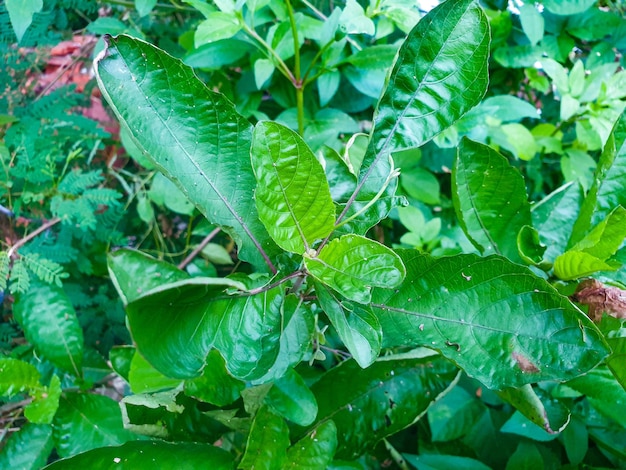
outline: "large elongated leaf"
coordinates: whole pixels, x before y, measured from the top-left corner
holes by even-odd
[[[274,362],[279,351],[281,328],[281,310],[283,294],[280,288],[275,288],[258,295],[216,298],[216,285],[198,284],[193,279],[160,287],[127,306],[128,321],[133,338],[140,352],[155,368],[168,377],[179,378],[193,378],[199,376],[205,364],[207,355],[212,347],[216,347],[224,356],[228,370],[237,378],[254,379],[263,376]]]
[[[74,309],[69,299],[62,288],[52,285],[39,284],[31,287],[28,291],[17,298],[13,309],[14,317],[23,329],[28,340],[41,355],[58,367],[77,376],[81,376],[82,372],[81,368],[83,356],[83,334]]]
[[[256,415],[251,428],[244,456],[238,468],[246,470],[269,470],[281,468],[286,459],[286,451],[289,444],[289,430],[284,420],[280,417],[274,414],[266,407],[261,407]]]
[[[528,269],[497,256],[482,258],[475,255],[466,255],[437,259],[414,251],[400,250],[399,254],[407,267],[407,281],[395,291],[375,289],[372,296],[372,305],[383,329],[384,346],[416,346],[421,345],[435,349],[454,361],[469,374],[491,388],[517,387],[540,380],[572,378],[594,367],[607,355],[607,347],[600,333],[590,320],[546,282],[533,274]]]
[[[233,466],[232,458],[228,453],[213,445],[188,442],[181,442],[173,443],[161,441],[132,441],[119,446],[104,447],[88,451],[67,459],[60,460],[47,467],[46,470],[82,470],[86,468],[95,470],[115,468],[120,468],[138,470],[150,470],[155,468],[155,463],[160,468],[175,468],[181,470],[194,470],[201,468],[209,467],[213,470],[231,470]]]
[[[117,402],[105,396],[90,394],[69,393],[61,398],[59,409],[54,420],[54,433],[57,451],[61,457],[67,457],[102,446],[119,445],[137,437],[131,432],[124,429],[120,407]]]
[[[590,228],[595,226],[608,216],[619,204],[626,208],[626,113],[619,118],[604,148],[597,167],[592,186],[582,205],[579,217],[574,227],[570,241],[570,246],[581,240]]]
[[[27,470],[38,470],[44,466],[54,446],[52,435],[52,426],[27,423],[17,432],[11,435],[0,453],[0,468]]]
[[[366,369],[362,369],[355,361],[347,361],[327,372],[312,388],[319,405],[318,420],[313,428],[319,428],[330,420],[334,421],[337,428],[337,458],[353,459],[361,455],[366,449],[385,437],[395,433],[413,423],[423,415],[430,404],[436,400],[456,382],[458,371],[453,364],[441,357],[432,357],[408,359],[379,360]]]
[[[496,151],[487,146],[464,138],[459,147],[452,176],[454,206],[461,225],[468,237],[481,252],[487,254],[495,253],[502,254],[515,261],[521,261],[517,246],[517,234],[524,225],[531,225],[530,205],[527,197],[524,180],[519,171],[512,167],[505,158]]]
[[[369,146],[361,168],[358,185],[345,210],[346,214],[352,209],[361,207],[384,187],[391,170],[390,155],[396,150],[420,146],[451,125],[480,101],[486,91],[488,82],[488,61],[490,38],[488,20],[475,0],[448,0],[432,10],[421,20],[409,34],[400,49],[387,86],[378,105]],[[387,187],[373,215],[368,212],[370,225],[376,222],[381,213],[385,214],[396,187],[396,179]]]
[[[273,268],[270,259],[278,250],[258,217],[253,197],[255,181],[250,162],[251,125],[236,111],[234,105],[223,96],[210,90],[196,77],[191,68],[156,47],[135,38],[122,35],[115,38],[107,38],[108,47],[96,60],[96,74],[100,88],[121,123],[128,128],[134,140],[147,156],[167,177],[173,181],[210,221],[223,227],[235,240],[239,246],[239,257],[261,268]]]
[[[361,236],[349,234],[333,240],[322,248],[317,256],[313,257],[305,256],[305,265],[309,273],[320,282],[333,288],[350,300],[361,303],[367,303],[370,298],[370,294],[372,286],[392,288],[398,285],[404,279],[405,270],[400,259],[392,250],[381,244]]]
[[[257,208],[261,219],[272,237],[281,248],[301,255],[310,249],[316,240],[327,238],[333,229],[335,218],[335,209],[324,170],[308,146],[298,134],[286,127],[272,122],[262,122],[257,124],[254,132],[251,154],[252,164],[257,181],[257,187],[255,192]]]

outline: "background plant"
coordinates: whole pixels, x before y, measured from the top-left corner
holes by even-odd
[[[134,238],[106,238],[115,245],[136,244],[171,261],[166,263],[126,249],[111,254],[108,270],[125,306],[134,345],[112,348],[109,366],[83,346],[94,333],[78,327],[76,294],[68,280],[84,278],[68,269],[64,290],[45,284],[63,281],[63,273],[25,290],[12,306],[13,315],[36,350],[15,347],[2,362],[8,410],[29,420],[9,441],[3,455],[12,465],[25,454],[31,468],[42,465],[54,447],[61,458],[106,445],[127,444],[113,451],[130,459],[150,451],[165,464],[178,453],[230,468],[234,459],[242,469],[261,464],[375,468],[390,459],[399,467],[501,466],[618,465],[623,457],[623,424],[615,411],[623,397],[622,342],[623,292],[619,288],[623,275],[623,129],[619,65],[621,11],[614,4],[599,9],[591,2],[546,2],[542,5],[506,5],[448,2],[421,23],[405,43],[371,121],[373,109],[402,37],[419,19],[400,4],[320,6],[277,4],[161,6],[139,1],[135,11],[115,7],[88,27],[93,31],[127,32],[148,37],[174,17],[184,32],[178,45],[166,38],[160,45],[192,65],[194,60],[235,60],[199,67],[200,78],[236,103],[204,88],[188,68],[148,44],[124,36],[112,41],[98,67],[102,89],[129,133],[121,134],[127,153],[143,167],[107,165],[99,175],[91,168],[66,174],[61,156],[56,164],[64,178],[46,182],[47,210],[82,205],[80,220],[101,215],[88,204],[90,188],[117,187],[126,197],[111,197],[110,210],[124,198],[128,216],[116,224]],[[132,394],[122,390],[122,415],[115,401],[87,392],[96,382],[111,394],[110,367],[128,382]],[[341,135],[324,127],[323,111],[340,117],[365,135]],[[457,105],[415,121],[406,116],[423,113],[437,95]],[[81,455],[59,466],[112,458],[105,447]],[[53,339],[42,327],[40,305],[61,330]],[[450,76],[444,75],[446,55],[465,58]],[[617,28],[609,34],[583,18],[597,16]],[[599,324],[597,329],[562,293],[580,302]],[[405,81],[422,93],[417,101],[404,100]],[[334,21],[316,22],[322,16],[339,18],[333,37],[321,35]],[[487,54],[491,49],[490,88],[478,106],[486,87]],[[68,190],[85,172],[95,183]],[[231,267],[216,269],[198,254],[214,242],[203,256]],[[578,280],[589,275],[604,283],[582,284],[575,294]],[[140,238],[133,235],[139,219],[148,224]],[[342,104],[360,102],[363,109],[341,110]],[[323,54],[332,49],[342,58],[335,63]],[[18,145],[10,144],[9,157],[21,157]],[[509,76],[525,77],[523,92]],[[158,129],[159,118],[180,125]],[[205,444],[219,441],[228,454]],[[486,17],[490,21],[492,41],[488,47]],[[371,67],[373,56],[389,62]],[[135,441],[138,435],[149,435],[153,441]],[[462,40],[445,42],[463,30]]]

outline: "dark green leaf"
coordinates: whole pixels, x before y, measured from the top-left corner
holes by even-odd
[[[518,251],[521,258],[526,264],[537,266],[544,269],[549,269],[551,264],[542,260],[547,247],[541,243],[539,232],[533,227],[526,225],[521,228],[517,236]]]
[[[330,420],[336,423],[338,440],[337,457],[351,459],[358,457],[368,448],[383,438],[399,431],[413,423],[423,415],[430,404],[447,391],[450,386],[456,382],[458,371],[451,363],[440,357],[427,357],[420,359],[393,359],[379,360],[366,369],[362,369],[355,361],[347,361],[327,372],[312,388],[319,406],[318,421],[314,426],[315,430]]]
[[[273,412],[301,426],[307,426],[313,423],[317,415],[318,407],[314,396],[300,375],[292,369],[289,369],[284,376],[276,380],[270,389],[265,399],[265,402]]]
[[[53,285],[38,284],[33,286],[25,293],[18,296],[13,308],[14,317],[23,329],[27,339],[41,355],[61,369],[80,377],[82,373],[81,369],[83,357],[83,333],[74,309],[63,289]]]
[[[289,444],[289,431],[284,420],[271,412],[265,407],[261,407],[257,413],[254,419],[243,458],[238,468],[246,470],[280,469],[286,461],[286,451]]]
[[[358,68],[367,69],[381,69],[386,70],[392,66],[396,54],[398,50],[397,46],[389,44],[383,44],[379,45],[374,45],[359,51],[349,56],[345,61]]]
[[[114,371],[128,382],[129,380],[129,374],[132,360],[135,354],[136,349],[132,346],[114,346],[109,353],[109,360]]]
[[[401,283],[405,275],[405,270],[401,261],[393,251],[379,243],[357,235],[345,235],[340,238],[333,240],[322,248],[316,256],[305,255],[305,265],[308,272],[316,279],[326,285],[331,287],[347,298],[356,302],[363,303],[369,302],[372,287],[381,287],[392,288]]]
[[[160,441],[133,441],[117,447],[105,447],[89,451],[68,459],[61,460],[47,467],[46,470],[82,470],[86,468],[93,470],[108,470],[112,468],[128,470],[149,470],[155,468],[155,462],[159,468],[168,468],[180,470],[195,470],[209,466],[213,470],[231,470],[235,467],[232,458],[228,453],[217,447],[209,444],[187,443],[172,443]]]
[[[559,434],[549,433],[543,429],[535,425],[519,411],[516,411],[509,420],[507,420],[501,428],[500,431],[504,433],[509,433],[513,434],[537,441],[544,442],[553,440],[557,438]]]
[[[574,465],[580,465],[588,451],[589,443],[589,435],[586,427],[580,420],[573,418],[565,429],[562,434],[563,438],[563,442],[569,461]]]
[[[410,33],[400,49],[387,86],[379,103],[374,118],[374,128],[360,174],[358,186],[346,209],[350,210],[353,202],[369,201],[384,188],[384,196],[390,197],[395,193],[396,181],[388,181],[392,168],[389,158],[392,152],[406,148],[419,147],[452,124],[480,101],[486,91],[488,79],[489,28],[486,16],[474,0],[445,1],[429,12]],[[462,57],[461,61],[449,59]]]
[[[337,445],[337,430],[333,421],[326,421],[310,433],[302,438],[287,450],[287,460],[281,469],[286,470],[290,469],[307,470],[327,470],[332,461]]]
[[[515,236],[524,225],[531,225],[530,205],[528,201],[524,180],[518,170],[512,167],[504,157],[489,147],[464,138],[459,147],[452,175],[453,193],[453,200],[457,216],[467,236],[480,251],[485,254],[495,253],[504,255],[514,261],[520,260]]]
[[[475,255],[462,255],[438,259],[411,250],[397,250],[407,268],[407,280],[396,291],[377,289],[372,294],[372,307],[379,318],[383,331],[384,347],[422,345],[439,351],[490,388],[516,387],[541,380],[572,378],[592,368],[607,354],[607,346],[593,323],[545,281],[537,277],[526,268],[496,256],[481,258]]]
[[[316,240],[324,239],[333,231],[335,219],[335,212],[324,170],[310,149],[298,134],[284,126],[271,122],[259,122],[254,130],[251,154],[252,164],[257,181],[255,196],[259,216],[276,243],[284,249],[299,254],[303,254],[311,249]]]
[[[226,370],[224,359],[217,350],[211,350],[207,356],[206,363],[201,376],[185,382],[185,394],[206,402],[222,407],[230,404],[239,398],[241,392],[245,387],[245,383],[232,377]]]
[[[5,443],[0,456],[0,468],[26,470],[39,470],[45,465],[54,446],[52,435],[52,426],[27,423],[19,431],[12,434]]]
[[[435,454],[415,455],[404,454],[405,460],[419,470],[445,470],[454,468],[456,470],[489,470],[489,467],[477,460],[467,457],[463,457],[452,455],[439,455]]]
[[[433,442],[443,442],[452,441],[465,435],[469,432],[479,419],[486,409],[484,404],[476,397],[472,396],[461,387],[455,387],[430,407],[427,412],[428,422],[431,430]]]
[[[135,435],[124,428],[120,408],[117,402],[103,395],[75,393],[68,393],[61,397],[58,410],[54,420],[54,438],[57,451],[61,457],[69,457],[82,452],[104,446],[112,446],[119,445],[127,441],[135,439]]]
[[[255,181],[250,162],[251,126],[225,97],[208,89],[194,74],[192,69],[155,47],[127,36],[110,38],[108,48],[96,61],[96,74],[100,88],[118,118],[130,131],[137,144],[166,176],[173,181],[210,221],[223,227],[238,242],[240,259],[248,261],[260,268],[273,267],[269,258],[278,252],[258,217],[253,197]]]
[[[506,466],[506,470],[523,470],[541,468],[547,468],[541,454],[535,444],[525,441],[520,441],[517,448],[508,461]]]
[[[607,365],[620,384],[626,389],[626,337],[619,337],[615,338],[608,338],[608,342],[612,350],[612,354],[607,361]]]
[[[374,362],[380,352],[382,341],[382,331],[377,318],[368,308],[345,301],[340,300],[330,289],[321,284],[316,284],[315,291],[322,308],[330,320],[340,338],[352,356],[362,368],[366,368]]]

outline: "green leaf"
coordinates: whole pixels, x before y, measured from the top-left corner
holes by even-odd
[[[292,368],[286,372],[284,376],[276,380],[270,389],[265,399],[265,402],[273,412],[280,416],[301,426],[306,426],[312,424],[316,417],[318,411],[318,407],[314,396],[300,375],[296,373]]]
[[[52,426],[28,423],[26,423],[20,430],[14,433],[9,437],[0,453],[0,468],[27,470],[39,470],[45,465],[54,446],[54,442],[52,438]]]
[[[42,386],[39,381],[40,377],[39,371],[31,364],[15,359],[2,357],[0,360],[0,396],[4,396],[10,398],[20,393],[28,393],[33,389],[41,388]]]
[[[554,191],[532,207],[532,219],[533,225],[539,233],[541,242],[547,247],[543,257],[549,261],[554,261],[557,256],[565,251],[571,233],[578,215],[579,208],[583,200],[583,194],[581,186],[576,183],[568,183]]]
[[[480,101],[486,91],[488,79],[489,29],[487,18],[477,3],[471,0],[445,1],[429,12],[415,27],[401,46],[387,86],[377,107],[371,139],[359,176],[359,182],[351,201],[344,212],[348,213],[354,201],[367,203],[387,185],[383,195],[389,197],[394,195],[396,184],[387,182],[392,169],[389,157],[393,151],[420,146],[451,125]],[[380,202],[383,206],[379,212],[386,212],[388,202],[383,198]],[[450,62],[450,57],[463,58],[460,62]]]
[[[379,69],[388,70],[393,64],[393,62],[398,51],[398,46],[391,44],[382,44],[378,45],[372,45],[353,54],[346,58],[346,62],[358,68],[365,69]]]
[[[211,12],[207,17],[207,19],[200,23],[197,28],[194,37],[194,41],[195,47],[200,47],[203,45],[217,41],[230,38],[236,34],[242,27],[238,19],[234,14],[222,12]]]
[[[521,470],[539,468],[545,468],[546,465],[540,452],[535,444],[521,440],[516,449],[507,462],[506,469],[509,470]]]
[[[179,214],[190,215],[194,213],[194,206],[185,195],[173,182],[169,180],[161,173],[157,173],[153,179],[148,194],[151,200],[160,206],[165,207]]]
[[[281,468],[286,460],[286,451],[289,444],[289,431],[285,422],[282,418],[274,414],[266,407],[261,407],[255,417],[249,435],[245,452],[242,460],[238,468],[245,470],[257,470]]]
[[[325,107],[335,95],[339,87],[341,79],[341,72],[334,70],[323,74],[317,80],[317,84],[320,106]]]
[[[173,379],[166,377],[149,364],[137,351],[134,356],[131,362],[128,377],[128,381],[130,385],[131,389],[134,394],[154,392],[164,389],[170,389],[175,388],[180,385],[181,380]]]
[[[245,388],[245,383],[232,377],[228,372],[225,365],[225,361],[217,350],[213,350],[208,353],[205,366],[202,371],[202,375],[194,379],[185,381],[184,389],[186,395],[190,396],[217,406],[223,407],[232,403],[238,399],[241,391]]]
[[[34,14],[39,13],[43,7],[43,0],[6,0],[5,4],[8,12],[12,27],[19,43],[32,21]]]
[[[619,205],[626,207],[626,114],[623,114],[615,125],[612,133],[605,146],[597,166],[594,181],[582,206],[579,218],[575,224],[570,243],[572,245],[582,239],[591,227],[598,225],[604,219]]]
[[[54,437],[58,454],[62,457],[69,457],[88,450],[94,449],[98,447],[119,445],[136,437],[133,433],[125,429],[122,422],[121,410],[117,402],[103,395],[75,393],[66,393],[61,397],[58,410],[53,422]]]
[[[14,316],[24,331],[27,339],[35,348],[38,352],[56,366],[76,376],[82,376],[83,342],[83,333],[74,309],[69,299],[61,287],[42,284],[31,286],[27,292],[18,296],[13,309]]]
[[[515,387],[543,380],[572,378],[592,368],[607,355],[607,346],[593,323],[545,281],[537,277],[526,268],[496,256],[481,258],[475,255],[462,255],[438,259],[409,250],[397,250],[407,268],[407,280],[396,291],[375,289],[372,295],[372,306],[381,324],[383,331],[384,347],[408,346],[413,347],[422,345],[436,350],[457,363],[469,375],[476,378],[492,389]]]
[[[557,278],[564,280],[572,280],[585,277],[600,271],[613,271],[618,268],[588,253],[577,251],[569,251],[557,257],[554,263],[554,273]]]
[[[147,470],[155,468],[155,462],[162,468],[175,468],[181,470],[192,470],[209,466],[213,470],[232,470],[234,466],[231,456],[223,450],[210,444],[203,444],[187,442],[181,442],[173,443],[161,441],[132,441],[117,447],[105,447],[91,450],[67,459],[60,460],[45,468],[49,470],[81,470],[87,468],[95,470],[100,469],[110,469],[114,464],[116,468],[140,470]]]
[[[266,83],[271,77],[275,69],[275,67],[272,61],[267,59],[258,59],[254,64],[254,72],[255,82],[257,89],[262,90],[266,84]]]
[[[24,412],[25,417],[32,423],[41,424],[51,424],[59,405],[59,401],[62,391],[61,386],[61,382],[58,376],[53,375],[51,379],[48,387],[40,387],[31,394],[33,401],[25,407]]]
[[[563,438],[563,444],[565,448],[567,456],[572,465],[580,465],[584,459],[589,447],[589,434],[585,425],[580,421],[576,419],[572,419],[568,426],[565,429],[562,434]]]
[[[523,125],[518,123],[502,124],[501,129],[507,140],[506,143],[506,149],[510,151],[519,159],[526,161],[532,160],[539,149],[533,136],[529,130]],[[502,142],[503,147],[505,146]]]
[[[451,363],[440,357],[418,359],[395,359],[379,360],[366,369],[362,369],[355,361],[346,361],[330,370],[311,387],[319,405],[318,422],[312,427],[317,430],[325,423],[331,420],[336,424],[338,442],[336,458],[356,459],[366,450],[385,437],[393,434],[412,424],[424,414],[429,405],[442,396],[457,379],[458,371]]]
[[[538,426],[533,425],[532,421],[525,417],[520,411],[516,411],[504,424],[500,429],[500,432],[513,434],[537,441],[544,442],[550,441],[557,438],[559,434],[549,433]]]
[[[191,68],[157,48],[142,41],[126,36],[114,38],[109,38],[108,48],[95,60],[96,74],[100,88],[121,123],[130,130],[135,142],[167,177],[172,180],[211,222],[222,227],[238,243],[240,259],[250,262],[259,268],[274,268],[269,258],[279,252],[258,217],[253,197],[255,179],[250,163],[251,124],[237,113],[233,104],[222,95],[211,91],[195,76]]]
[[[534,265],[543,269],[549,269],[552,265],[542,259],[547,247],[541,243],[539,232],[533,227],[526,225],[519,231],[517,237],[518,251],[521,258],[527,265]]]
[[[365,12],[362,6],[355,0],[347,0],[341,16],[339,17],[340,27],[343,32],[347,34],[364,34],[372,36],[375,34],[375,26],[373,21],[365,15]]]
[[[528,419],[549,434],[558,434],[563,431],[570,421],[570,414],[568,409],[562,403],[557,401],[553,402],[552,397],[542,401],[530,384],[525,386],[513,389],[511,388],[501,390],[496,392],[500,398],[511,404]]]
[[[241,283],[225,278],[207,279],[195,278],[188,280],[161,286],[128,305],[127,310],[129,326],[138,350],[156,369],[168,377],[187,379],[199,376],[211,348],[216,346],[226,360],[228,370],[237,378],[250,379],[261,377],[274,362],[278,353],[283,295],[279,287],[254,296],[227,297],[215,298],[218,292],[229,286],[240,286]],[[218,284],[205,283],[209,280]]]
[[[461,437],[467,434],[479,420],[486,409],[485,405],[476,397],[472,396],[461,387],[454,387],[451,391],[434,403],[428,410],[427,416],[432,435],[432,442],[443,442],[452,441]]]
[[[126,306],[147,292],[159,286],[169,283],[188,279],[190,275],[168,263],[158,260],[136,250],[122,249],[109,254],[108,263],[109,273],[119,295]]]
[[[464,138],[459,147],[452,174],[453,200],[457,216],[464,231],[473,244],[484,254],[496,253],[504,255],[514,261],[520,260],[515,236],[524,225],[531,225],[530,205],[527,197],[524,179],[517,169],[513,168],[503,156],[489,147]]]
[[[419,470],[444,470],[453,468],[457,470],[488,470],[491,468],[477,460],[467,457],[463,457],[452,455],[426,454],[422,455],[417,455],[403,454],[405,460]]]
[[[401,261],[393,251],[379,243],[357,235],[345,235],[338,239],[335,239],[323,247],[317,256],[305,255],[305,265],[308,272],[321,283],[333,288],[348,299],[361,303],[369,302],[372,287],[381,287],[392,288],[401,283],[405,275],[405,270]]]
[[[519,8],[521,25],[524,32],[528,38],[532,46],[537,45],[541,40],[543,38],[545,26],[543,17],[539,12],[534,4],[528,3],[520,6]]]
[[[338,299],[333,292],[322,284],[316,283],[315,290],[322,308],[328,317],[340,338],[352,356],[361,367],[365,368],[372,364],[379,355],[382,343],[382,331],[377,318],[368,308]]]
[[[158,0],[135,0],[135,7],[140,17],[148,15],[154,8]]]
[[[568,15],[573,15],[584,12],[597,2],[594,0],[544,0],[543,3],[546,8],[552,13],[565,16]]]
[[[254,130],[251,154],[252,164],[257,181],[255,196],[259,216],[276,243],[285,250],[300,254],[307,252],[317,240],[327,237],[334,229],[335,211],[324,171],[312,152],[299,135],[286,127],[272,122],[259,122]]]
[[[310,433],[302,438],[287,450],[287,462],[281,467],[285,470],[289,469],[316,470],[326,470],[330,465],[333,459],[337,445],[337,429],[333,421],[326,421]]]
[[[131,364],[133,358],[135,354],[136,348],[133,346],[114,346],[109,353],[109,359],[113,370],[128,382]]]

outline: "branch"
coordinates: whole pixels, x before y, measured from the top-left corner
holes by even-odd
[[[185,268],[208,244],[221,230],[221,228],[216,228],[205,237],[200,244],[199,243],[186,258],[178,265],[178,269],[184,270]]]
[[[45,223],[37,229],[25,237],[19,240],[9,249],[7,254],[10,259],[16,253],[18,249],[37,236],[50,228],[61,221],[61,219],[57,217],[52,219],[51,219]]]

